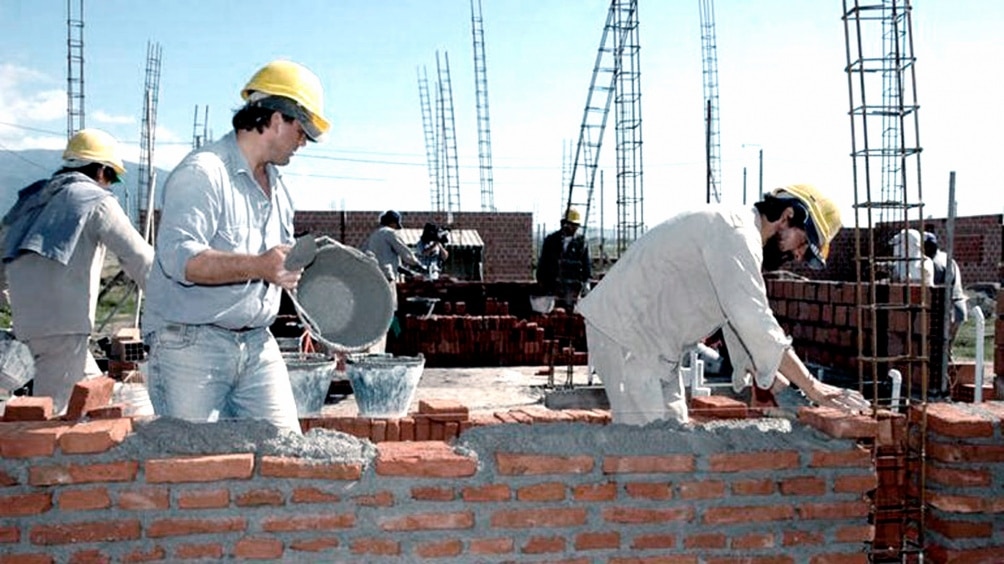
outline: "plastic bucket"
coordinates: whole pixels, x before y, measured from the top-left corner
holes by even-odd
[[[350,356],[346,362],[346,370],[361,417],[380,418],[398,418],[406,416],[413,400],[424,368],[424,357],[395,357],[384,354]]]
[[[286,365],[297,409],[298,416],[302,417],[319,413],[323,408],[338,362],[321,353],[282,353]]]

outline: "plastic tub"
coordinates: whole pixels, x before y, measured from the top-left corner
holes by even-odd
[[[286,364],[299,417],[316,414],[322,410],[337,366],[337,361],[329,358],[323,353],[283,353],[283,357]]]
[[[350,355],[346,361],[346,373],[352,387],[360,417],[381,418],[398,418],[406,416],[417,391],[418,384],[424,369],[424,357],[420,355],[416,357],[396,357],[384,354],[374,355]]]

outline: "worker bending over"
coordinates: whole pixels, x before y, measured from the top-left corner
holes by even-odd
[[[613,422],[639,425],[662,419],[688,422],[688,411],[679,363],[685,352],[721,327],[734,369],[733,385],[737,393],[750,383],[775,394],[794,383],[813,403],[851,410],[868,408],[868,404],[859,393],[822,383],[811,374],[792,349],[790,338],[786,336],[770,309],[761,270],[765,246],[787,258],[802,261],[817,269],[824,266],[831,241],[840,229],[840,214],[833,202],[811,185],[793,185],[777,189],[750,208],[731,209],[715,206],[682,213],[658,225],[636,240],[577,308],[586,319],[586,333],[591,362],[603,383],[610,402]]]

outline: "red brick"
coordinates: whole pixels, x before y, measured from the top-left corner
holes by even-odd
[[[392,518],[378,519],[379,525],[382,530],[391,532],[433,530],[472,529],[474,525],[474,514],[470,511],[447,513],[418,513]]]
[[[867,503],[862,502],[846,502],[812,503],[802,504],[798,510],[802,519],[825,519],[832,520],[856,518],[866,518],[869,514],[869,508]]]
[[[842,526],[837,528],[834,533],[834,539],[840,542],[854,543],[867,542],[871,542],[875,540],[875,528],[870,525],[851,525],[847,526]]]
[[[463,421],[468,419],[470,414],[469,408],[461,402],[452,400],[438,399],[428,399],[424,400],[420,400],[418,406],[418,413],[434,421]]]
[[[336,530],[354,527],[356,522],[356,517],[352,513],[338,514],[326,513],[311,515],[298,515],[294,517],[268,517],[264,519],[261,525],[263,531],[273,533],[299,531]]]
[[[625,485],[625,490],[628,496],[632,498],[655,500],[668,500],[672,498],[672,493],[671,484],[667,483],[647,482],[630,482]]]
[[[307,487],[293,489],[291,500],[294,503],[336,503],[341,501],[341,496],[335,493],[328,492],[318,488]]]
[[[937,492],[929,492],[928,497],[928,502],[935,508],[950,513],[962,513],[967,514],[988,512],[989,504],[993,504],[993,500],[975,495],[954,495]]]
[[[93,420],[112,419],[119,419],[123,417],[125,412],[125,406],[122,404],[116,404],[94,409],[89,411],[85,414],[85,418]]]
[[[52,492],[34,492],[4,496],[0,496],[0,517],[19,517],[39,514],[47,511],[52,508]]]
[[[603,460],[603,473],[608,474],[633,473],[660,473],[693,472],[696,467],[695,457],[691,455],[642,455],[640,456],[606,456]]]
[[[825,540],[824,535],[819,532],[813,531],[783,530],[782,546],[822,545]]]
[[[69,428],[66,424],[58,421],[50,421],[46,422],[30,422],[8,423],[2,424],[3,429],[0,433],[0,457],[13,458],[48,457],[54,454],[59,436]]]
[[[720,533],[699,533],[689,535],[684,539],[683,546],[687,549],[693,550],[696,549],[720,549],[725,548],[727,539],[725,535]]]
[[[211,490],[193,490],[183,491],[178,494],[178,507],[181,509],[198,509],[221,508],[228,507],[230,503],[230,494],[229,490],[223,489],[213,489]]]
[[[416,442],[380,443],[377,447],[378,453],[375,464],[376,473],[381,476],[455,478],[473,476],[477,471],[477,461],[475,457],[459,454],[450,446],[442,442],[434,441],[420,441]]]
[[[865,476],[839,476],[834,479],[833,493],[864,493],[874,489],[878,486],[878,479],[876,475],[869,475]]]
[[[145,464],[145,475],[147,483],[168,483],[211,482],[230,479],[249,479],[253,476],[254,462],[254,454],[250,453],[234,454],[184,457],[148,460]]]
[[[61,435],[58,440],[59,447],[65,454],[88,454],[104,452],[121,443],[132,431],[132,422],[130,418],[90,421],[75,424]]]
[[[594,466],[593,456],[563,456],[528,454],[496,453],[495,456],[498,472],[503,475],[531,475],[554,474],[583,474],[591,472]]]
[[[121,561],[127,563],[135,563],[144,562],[161,561],[166,558],[166,551],[161,547],[155,546],[148,549],[136,549],[126,553],[122,556]]]
[[[16,485],[20,483],[19,479],[15,476],[0,468],[0,487],[8,487]]]
[[[745,472],[799,468],[799,453],[794,451],[775,451],[773,452],[724,453],[714,454],[709,457],[709,467],[712,472]]]
[[[221,559],[224,554],[224,549],[219,543],[186,543],[178,546],[175,551],[174,555],[179,559],[185,560],[202,559]]]
[[[731,548],[735,550],[746,550],[771,548],[775,547],[775,539],[773,533],[749,533],[733,538],[731,542]]]
[[[392,540],[379,538],[361,538],[353,540],[351,544],[351,551],[355,554],[359,554],[375,556],[396,556],[400,555],[401,550],[398,542]]]
[[[489,538],[487,539],[471,539],[469,542],[469,553],[476,555],[490,555],[507,554],[513,552],[514,548],[514,540],[511,538]]]
[[[69,421],[75,421],[83,417],[86,412],[108,405],[112,397],[115,380],[106,376],[84,379],[74,385],[68,404],[65,419]]]
[[[877,431],[877,422],[872,418],[866,415],[854,415],[838,409],[822,407],[803,407],[798,410],[798,420],[802,423],[813,427],[835,438],[848,438],[852,439],[875,438]]]
[[[631,524],[662,523],[668,522],[691,521],[694,516],[694,508],[689,506],[681,506],[665,508],[652,508],[628,507],[606,507],[602,512],[604,520],[612,523]]]
[[[242,560],[272,560],[280,558],[283,554],[283,542],[275,538],[251,537],[246,537],[237,541],[234,548],[234,556]]]
[[[412,499],[419,501],[453,501],[456,497],[456,493],[453,488],[441,487],[413,487],[411,490]]]
[[[872,455],[870,451],[861,447],[856,447],[843,451],[812,451],[809,467],[817,468],[834,467],[855,467],[870,468],[872,464]]]
[[[394,504],[394,494],[389,491],[386,490],[368,494],[353,497],[353,501],[359,506],[364,507],[392,507]]]
[[[11,525],[0,526],[0,544],[18,543],[20,539],[20,531],[17,526]]]
[[[577,501],[611,501],[617,498],[617,484],[609,482],[599,484],[582,484],[574,486],[573,491],[573,498]]]
[[[770,495],[774,493],[776,485],[774,480],[764,479],[758,480],[743,480],[732,483],[731,488],[733,495],[748,495],[755,496]]]
[[[111,562],[111,558],[98,549],[86,549],[84,550],[79,550],[73,553],[68,561],[69,564],[108,564]]]
[[[280,506],[285,504],[284,494],[281,491],[273,489],[256,489],[238,494],[234,501],[235,505],[239,507]]]
[[[183,518],[164,518],[153,521],[146,528],[146,537],[155,538],[203,534],[213,534],[245,531],[247,527],[247,519],[240,517],[207,519]]]
[[[556,553],[565,551],[566,543],[565,538],[556,536],[531,536],[520,550],[525,554],[537,554]]]
[[[415,548],[415,554],[422,558],[442,558],[459,556],[463,550],[463,546],[460,540],[456,539],[447,539],[449,540],[419,542]]]
[[[574,541],[574,546],[576,550],[591,550],[618,549],[620,546],[620,534],[617,532],[597,532],[585,532],[577,534]]]
[[[778,505],[772,506],[722,507],[710,507],[704,510],[703,522],[712,525],[727,525],[748,522],[792,520],[796,513],[791,506]]]
[[[362,463],[317,462],[306,459],[272,456],[263,456],[261,460],[261,467],[259,472],[262,477],[279,478],[338,480],[358,480],[362,474]]]
[[[941,403],[927,405],[927,421],[929,432],[952,438],[973,438],[994,437],[994,420],[954,404]],[[914,408],[914,418],[918,408]]]
[[[338,537],[317,537],[308,539],[299,539],[293,540],[290,544],[290,549],[295,551],[314,552],[319,552],[336,548],[341,545]]]
[[[5,403],[2,421],[6,422],[25,421],[44,421],[50,419],[53,414],[53,403],[51,397],[14,396]]]
[[[725,483],[717,480],[712,481],[692,482],[681,483],[679,486],[679,494],[681,498],[685,500],[704,499],[718,498],[725,496]]]
[[[697,416],[720,418],[736,418],[743,419],[748,416],[748,408],[746,404],[740,401],[725,396],[717,395],[709,396],[695,396],[690,399],[690,414]]]
[[[135,540],[139,539],[141,534],[140,522],[136,520],[99,520],[85,522],[36,525],[31,528],[29,536],[32,543],[38,545],[48,545]]]
[[[643,534],[636,537],[632,540],[631,548],[635,550],[660,549],[674,548],[676,545],[676,536],[672,534],[662,533],[655,533],[651,534]]]
[[[170,508],[170,491],[166,488],[150,487],[123,490],[118,493],[117,500],[117,504],[121,509],[130,510],[166,510]]]
[[[119,461],[106,463],[33,466],[29,468],[29,483],[33,486],[48,486],[64,484],[73,484],[103,482],[129,482],[134,481],[138,473],[138,463],[134,461]]]
[[[779,485],[781,493],[785,495],[822,495],[826,493],[826,481],[822,478],[804,476],[800,477],[793,477],[780,480]]]
[[[111,506],[111,500],[106,488],[87,488],[85,489],[66,489],[61,491],[57,500],[59,509],[65,511],[106,509]]]
[[[564,483],[558,482],[549,482],[526,486],[519,488],[516,493],[517,500],[527,502],[537,502],[560,501],[565,499],[565,487]]]
[[[490,518],[491,527],[506,528],[566,527],[585,525],[587,514],[585,508],[568,507],[570,508],[548,508],[505,510],[495,511]]]

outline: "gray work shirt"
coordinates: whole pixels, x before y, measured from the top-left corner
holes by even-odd
[[[253,172],[238,146],[235,133],[231,132],[222,138],[191,153],[173,170],[163,189],[164,197],[156,243],[156,260],[148,281],[142,331],[151,332],[173,323],[214,325],[229,329],[270,326],[278,313],[282,288],[257,280],[211,286],[195,284],[185,278],[188,260],[209,249],[241,254],[258,255],[277,245],[293,243],[293,202],[274,165],[267,165],[271,197],[266,196],[253,177]]]
[[[422,266],[413,252],[403,241],[398,230],[388,226],[383,226],[373,232],[368,239],[363,249],[373,253],[381,270],[389,280],[394,281],[399,280],[398,268],[403,262],[410,266]]]

